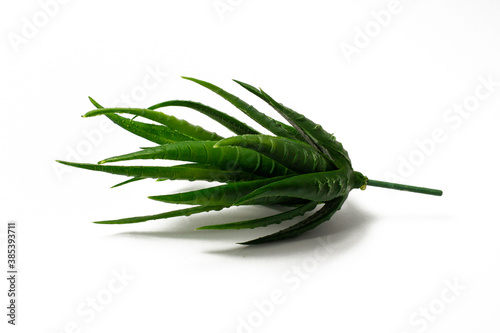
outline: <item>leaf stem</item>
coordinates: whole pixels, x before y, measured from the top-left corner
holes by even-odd
[[[417,193],[426,194],[431,195],[440,196],[444,193],[440,190],[413,186],[401,184],[386,182],[368,179],[366,185],[370,186],[379,187],[397,190],[406,191]]]

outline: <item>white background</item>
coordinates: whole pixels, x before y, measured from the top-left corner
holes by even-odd
[[[17,221],[19,249],[18,326],[6,325],[7,283],[3,277],[0,285],[1,325],[13,332],[321,332],[500,332],[500,226],[498,217],[500,94],[500,1],[347,1],[196,1],[29,1],[3,2],[0,11],[1,40],[0,83],[0,203],[2,271],[6,272],[5,233],[8,221]],[[243,231],[193,231],[196,227],[272,214],[274,210],[258,207],[122,226],[95,225],[90,221],[160,213],[177,207],[148,200],[147,195],[172,193],[212,184],[143,181],[110,190],[122,177],[59,166],[54,159],[81,160],[92,163],[151,144],[116,127],[102,132],[104,117],[83,119],[79,116],[94,108],[87,99],[89,95],[105,106],[125,105],[144,107],[169,99],[189,99],[206,103],[247,121],[237,109],[202,87],[180,78],[181,74],[196,77],[222,86],[270,115],[277,116],[266,105],[230,80],[234,78],[263,88],[277,100],[310,117],[335,134],[349,152],[355,168],[372,178],[384,180],[393,173],[406,183],[443,189],[442,198],[374,188],[353,192],[343,208],[330,221],[297,239],[252,247],[234,244],[276,231],[284,225]],[[193,111],[172,109],[171,113],[230,136],[221,126]],[[438,142],[429,143],[435,132],[441,133]],[[453,110],[467,104],[462,115]]]

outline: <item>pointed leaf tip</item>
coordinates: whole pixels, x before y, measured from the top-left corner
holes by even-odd
[[[74,163],[65,161],[59,160],[55,160],[55,162],[65,165],[72,166],[72,165]]]

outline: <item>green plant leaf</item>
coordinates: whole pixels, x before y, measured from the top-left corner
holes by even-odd
[[[238,244],[247,245],[252,245],[264,243],[272,241],[282,240],[299,236],[305,232],[308,231],[329,220],[335,212],[339,210],[347,198],[347,193],[345,196],[339,197],[326,202],[322,208],[312,215],[302,221],[287,228],[266,236],[252,240],[240,243]]]
[[[165,107],[172,106],[178,106],[183,107],[190,108],[208,116],[209,117],[218,122],[230,130],[234,133],[238,135],[245,134],[259,134],[259,132],[241,121],[209,106],[196,102],[191,101],[179,100],[172,100],[156,104],[148,108],[149,109],[154,110]]]
[[[315,202],[308,202],[308,203],[280,214],[278,214],[261,218],[244,221],[222,224],[204,226],[196,229],[198,230],[209,229],[225,230],[226,229],[241,229],[248,228],[252,229],[258,227],[262,227],[267,226],[273,224],[278,224],[284,221],[289,220],[297,216],[303,215],[308,211],[312,210],[316,207],[317,203]]]
[[[99,164],[131,160],[144,159],[159,159],[178,160],[194,162],[216,166],[223,170],[242,170],[249,173],[264,177],[270,177],[293,174],[294,172],[265,156],[252,150],[238,147],[220,147],[214,148],[216,141],[190,141],[186,142],[178,142],[145,149],[132,153],[109,158],[99,162]]]
[[[100,224],[123,224],[138,223],[152,220],[165,219],[174,217],[185,216],[189,216],[195,214],[211,211],[218,211],[228,207],[222,206],[198,206],[196,207],[192,207],[190,208],[177,210],[164,213],[127,218],[111,220],[100,221],[96,221],[93,223]]]
[[[185,120],[182,120],[170,115],[167,115],[161,112],[147,109],[133,108],[102,108],[87,112],[83,117],[93,117],[99,115],[103,115],[119,113],[131,114],[145,118],[162,124],[170,129],[189,137],[193,140],[221,140],[223,137],[213,132],[208,131],[199,126],[193,125]]]
[[[279,137],[263,135],[241,135],[227,138],[217,142],[214,147],[234,146],[251,149],[264,155],[293,171],[299,173],[304,173],[319,172],[336,169],[335,165],[321,153],[305,143],[300,141]]]
[[[195,82],[212,91],[220,96],[232,104],[248,116],[262,126],[276,135],[289,138],[296,138],[290,131],[289,126],[277,121],[261,112],[256,109],[239,98],[216,86],[212,84],[198,79],[187,77],[182,78]]]

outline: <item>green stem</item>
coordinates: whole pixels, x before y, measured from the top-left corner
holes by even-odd
[[[368,179],[366,185],[391,189],[406,191],[425,194],[439,196],[440,196],[444,193],[440,190],[432,189],[407,185],[400,184],[373,180]]]

